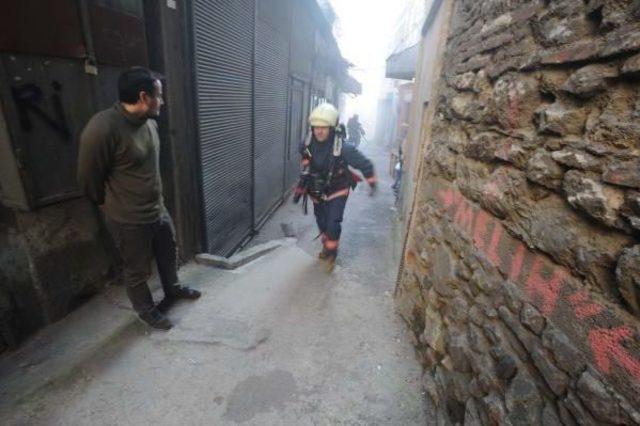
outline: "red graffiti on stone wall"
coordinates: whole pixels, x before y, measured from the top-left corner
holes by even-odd
[[[485,211],[481,210],[478,214],[476,218],[475,227],[474,225],[473,241],[475,246],[482,250],[486,249],[485,244],[485,235],[486,237],[488,222],[492,219]]]
[[[460,194],[452,190],[447,190],[440,193],[440,197],[443,203],[453,216],[453,221],[463,230],[471,235],[475,246],[487,257],[491,264],[505,271],[511,280],[517,281],[522,274],[525,260],[532,259],[532,264],[526,274],[525,291],[530,298],[536,302],[543,314],[548,315],[552,313],[555,308],[564,279],[570,274],[563,268],[553,264],[541,256],[528,251],[525,245],[520,243],[513,247],[515,254],[511,259],[506,259],[500,253],[501,246],[507,246],[512,238],[508,239],[501,223],[485,211],[475,207]],[[508,265],[504,264],[506,260],[510,261]]]
[[[539,305],[541,312],[545,315],[550,315],[554,310],[558,300],[563,282],[566,277],[566,272],[560,268],[553,268],[547,277],[543,275],[543,268],[545,264],[544,260],[539,256],[535,258],[528,278],[525,285],[525,290],[528,296]]]
[[[578,319],[583,319],[601,314],[603,312],[604,308],[600,305],[591,301],[588,292],[584,290],[580,290],[567,298],[571,302],[575,309],[575,314]]]
[[[527,253],[527,250],[523,243],[516,247],[516,252],[513,259],[510,270],[509,274],[509,278],[513,281],[517,282],[520,276],[522,269],[525,257]]]
[[[628,327],[625,326],[611,329],[595,329],[590,331],[589,336],[589,342],[593,351],[595,363],[601,371],[608,374],[611,369],[611,361],[614,360],[626,370],[633,375],[636,380],[640,380],[640,362],[632,356],[622,344],[622,340],[629,339],[632,335],[632,330]]]
[[[597,324],[604,317],[605,307],[593,300],[588,292],[570,283],[570,274],[567,269],[552,262],[545,256],[529,250],[525,244],[509,235],[500,221],[482,209],[475,206],[460,193],[451,189],[438,191],[438,197],[444,206],[447,213],[456,225],[470,236],[474,246],[488,259],[491,264],[499,269],[512,281],[521,286],[531,302],[547,317],[555,313],[561,304],[562,312],[573,313],[576,322],[589,318],[594,319],[587,326],[586,334],[593,356],[594,363],[603,373],[610,374],[612,361],[625,370],[636,380],[640,381],[640,361],[633,357],[622,341],[634,339],[634,334],[631,328],[627,326],[613,327],[609,324]]]

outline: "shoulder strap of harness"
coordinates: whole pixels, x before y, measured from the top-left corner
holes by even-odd
[[[333,150],[333,154],[331,158],[329,163],[329,167],[326,184],[328,189],[331,185],[336,166],[342,154],[342,149],[343,143],[342,136],[336,133],[334,137]]]
[[[340,157],[342,154],[342,149],[343,141],[342,136],[341,136],[336,133],[334,137],[333,152],[333,157]]]

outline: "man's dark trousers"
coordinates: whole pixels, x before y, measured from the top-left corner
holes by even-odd
[[[147,283],[152,273],[152,259],[155,258],[164,291],[167,295],[172,286],[178,282],[177,271],[177,252],[174,226],[170,215],[165,211],[157,222],[146,224],[123,224],[107,220],[107,224],[122,258],[123,264],[123,276],[128,296],[135,310],[139,313],[146,313],[154,308],[153,298]]]

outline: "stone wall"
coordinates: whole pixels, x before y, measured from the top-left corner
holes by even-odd
[[[424,173],[420,180],[396,296],[399,311],[414,332],[416,351],[425,369],[424,386],[437,411],[439,424],[640,424],[640,36],[640,0],[571,0],[549,1],[499,0],[456,0],[446,49],[445,64],[438,84],[434,120],[427,137]]]
[[[0,353],[15,346],[23,339],[45,325],[57,321],[103,288],[114,274],[113,258],[98,220],[96,209],[87,199],[78,199],[39,209],[34,212],[20,212],[7,209],[0,204]]]

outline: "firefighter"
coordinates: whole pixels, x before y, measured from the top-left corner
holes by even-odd
[[[359,147],[361,139],[365,134],[365,132],[360,122],[359,121],[359,117],[357,113],[348,120],[347,125],[348,137],[350,142],[357,148]]]
[[[320,105],[312,111],[309,120],[311,131],[301,146],[302,166],[305,171],[305,190],[313,203],[315,216],[323,246],[318,258],[326,262],[330,273],[334,268],[339,246],[343,216],[349,194],[361,178],[351,171],[355,169],[360,171],[370,187],[370,196],[377,191],[377,183],[373,163],[351,144],[343,143],[344,135],[344,126],[338,125],[339,113],[333,105],[325,103]]]

